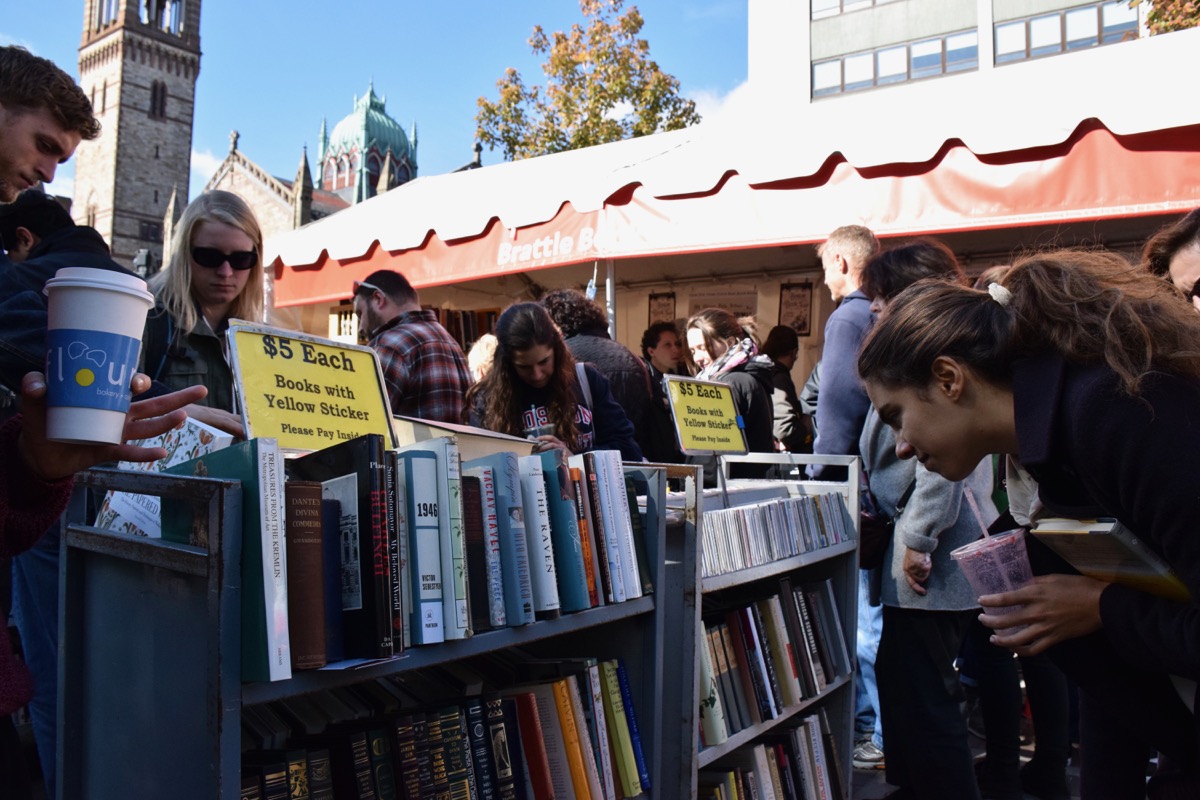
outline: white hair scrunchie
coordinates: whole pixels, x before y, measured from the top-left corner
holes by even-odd
[[[987,290],[992,299],[1000,305],[1006,308],[1010,306],[1013,296],[1010,290],[1003,286],[997,283],[992,283],[988,286]]]

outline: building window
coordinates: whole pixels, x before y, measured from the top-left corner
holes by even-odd
[[[163,236],[163,228],[162,223],[142,221],[139,224],[139,239],[150,242],[161,243]]]
[[[161,81],[153,81],[150,87],[150,97],[149,118],[161,120],[166,119],[167,93],[167,87],[165,82]]]
[[[107,101],[107,84],[106,82],[102,85],[101,96],[101,100],[100,113],[102,114],[106,111]]]
[[[96,224],[98,210],[95,203],[92,203],[87,206],[85,217],[85,225],[94,228]]]
[[[944,74],[975,69],[978,65],[978,39],[976,31],[963,31],[936,38],[881,48],[814,63],[812,69],[813,88],[812,93],[814,98],[938,76]]]
[[[98,29],[108,25],[116,21],[117,15],[118,0],[98,0],[95,24],[95,28]]]
[[[994,28],[996,65],[1035,58],[1138,38],[1139,34],[1137,12],[1124,0],[1109,1],[997,24]]]
[[[876,6],[896,2],[898,0],[812,0],[811,7],[811,19],[818,19],[835,16]]]

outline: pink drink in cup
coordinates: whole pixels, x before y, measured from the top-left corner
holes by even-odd
[[[1026,550],[1025,533],[1023,529],[989,536],[956,549],[950,555],[957,563],[977,596],[1003,593],[1023,587],[1032,581],[1032,574]],[[985,608],[987,614],[1001,616],[1017,610],[1022,606]],[[1021,627],[1000,629],[996,632],[1003,635],[1019,631]]]
[[[92,268],[62,268],[44,285],[48,303],[47,350],[45,374],[47,381],[47,439],[77,443],[120,443],[131,398],[130,384],[137,367],[145,318],[154,301],[142,280],[128,273]]]

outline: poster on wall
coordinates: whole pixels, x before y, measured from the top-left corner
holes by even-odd
[[[689,316],[709,307],[724,308],[739,317],[756,315],[758,308],[758,289],[753,286],[732,285],[718,288],[698,288],[691,291],[689,299]]]
[[[782,284],[780,290],[779,313],[779,324],[790,327],[800,336],[811,336],[811,326],[813,291],[813,285],[809,282],[797,284]]]
[[[658,322],[674,322],[675,318],[676,301],[674,292],[651,294],[649,300],[648,327]]]

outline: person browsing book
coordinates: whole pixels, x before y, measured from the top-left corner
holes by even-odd
[[[869,407],[859,445],[870,493],[881,513],[895,520],[895,530],[879,571],[882,627],[875,667],[884,737],[887,742],[886,781],[907,791],[912,798],[968,800],[979,796],[965,719],[960,709],[966,699],[953,661],[977,612],[977,600],[964,575],[951,559],[951,551],[978,538],[979,528],[964,497],[969,490],[991,518],[997,513],[990,499],[993,480],[992,460],[984,459],[962,480],[950,480],[910,460],[898,458],[895,434],[882,420],[874,407]],[[965,276],[953,253],[941,241],[921,239],[883,251],[870,259],[863,269],[861,290],[871,301],[871,313],[880,314],[897,294],[922,278],[965,285]]]
[[[1082,793],[1089,798],[1144,797],[1147,754],[1153,748],[1164,755],[1149,785],[1149,797],[1200,796],[1200,765],[1194,689],[1200,670],[1200,545],[1195,533],[1200,500],[1200,317],[1174,287],[1112,253],[1064,250],[1024,258],[986,292],[944,283],[919,283],[894,298],[863,344],[857,366],[880,417],[896,431],[896,453],[952,480],[962,480],[992,453],[1014,454],[1038,484],[1038,497],[1049,514],[1077,518],[1114,516],[1166,560],[1191,591],[1191,601],[1181,602],[1080,575],[1034,538],[1028,543],[1035,581],[1018,591],[980,597],[984,625],[1022,628],[991,640],[1022,655],[1048,652],[1081,692]],[[1023,605],[1005,617],[990,614],[992,608]]]
[[[643,453],[635,440],[632,424],[612,395],[608,380],[590,364],[576,363],[544,306],[530,302],[512,305],[500,315],[496,327],[497,345],[491,370],[467,392],[469,424],[493,431],[536,439],[536,451],[558,448],[572,454],[604,449],[619,450],[624,461],[643,461]]]
[[[251,209],[238,195],[215,189],[200,195],[187,206],[177,226],[168,263],[148,282],[157,302],[147,319],[142,348],[142,368],[149,376],[173,390],[198,383],[210,389],[202,408],[189,411],[194,418],[237,436],[246,435],[235,405],[234,380],[224,336],[232,318],[256,322],[263,319],[264,278],[261,229]]]

